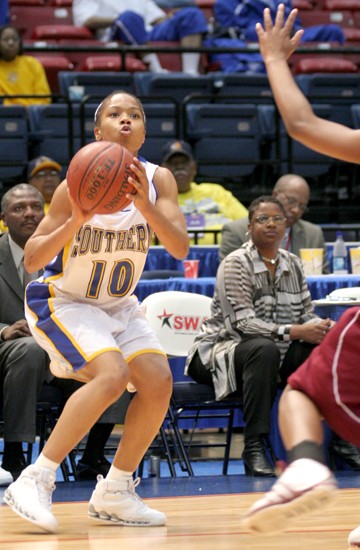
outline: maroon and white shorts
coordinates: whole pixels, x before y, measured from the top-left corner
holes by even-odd
[[[343,314],[337,323],[329,332],[321,344],[315,348],[309,357],[288,379],[288,383],[291,387],[304,393],[314,402],[328,424],[339,436],[360,447],[360,307],[352,307]]]

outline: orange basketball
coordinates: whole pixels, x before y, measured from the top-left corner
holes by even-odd
[[[131,202],[125,195],[136,192],[134,188],[128,181],[128,176],[131,175],[130,165],[134,156],[127,149],[118,144],[104,141],[98,141],[82,147],[74,156],[69,165],[66,178],[70,194],[74,201],[85,211],[101,214],[110,214],[126,208]]]

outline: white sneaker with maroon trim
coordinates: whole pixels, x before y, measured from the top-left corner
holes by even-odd
[[[271,490],[267,493],[251,507],[241,522],[243,528],[255,534],[271,534],[280,532],[286,529],[301,516],[314,512],[330,503],[335,497],[337,485],[335,478],[329,469],[324,465],[312,459],[299,459],[290,464],[273,486]]]
[[[348,538],[348,541],[349,547],[360,547],[360,526],[359,526],[353,530],[350,534]]]

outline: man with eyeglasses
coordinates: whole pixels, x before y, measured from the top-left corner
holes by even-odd
[[[286,212],[287,226],[284,238],[280,246],[288,251],[300,256],[300,248],[323,248],[324,252],[323,259],[323,274],[329,273],[329,265],[323,232],[320,227],[308,221],[302,220],[302,216],[308,211],[308,205],[310,197],[310,191],[309,186],[305,179],[298,175],[292,174],[287,174],[280,177],[273,188],[272,195],[281,202]],[[231,252],[241,247],[243,243],[247,241],[249,236],[248,231],[248,220],[244,218],[225,224],[222,230],[222,237],[219,254],[221,260]]]

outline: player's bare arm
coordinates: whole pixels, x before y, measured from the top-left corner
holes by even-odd
[[[187,256],[190,244],[184,217],[178,205],[176,180],[168,169],[162,167],[158,167],[154,176],[154,182],[158,193],[158,197],[155,205],[151,204],[149,200],[143,200],[135,195],[134,202],[145,217],[149,224],[161,243],[171,255],[178,259],[182,259]],[[142,177],[139,172],[135,174],[139,180],[138,182],[131,180],[140,195],[143,192],[142,187]],[[140,161],[135,161],[140,172]]]
[[[272,21],[269,9],[264,9],[264,26],[257,22],[256,29],[259,40],[260,50],[265,63],[269,80],[276,103],[289,135],[306,146],[315,150],[320,153],[349,162],[356,163],[360,162],[359,150],[360,146],[360,131],[351,129],[347,127],[321,118],[315,115],[310,104],[297,85],[291,73],[287,60],[290,55],[299,45],[303,31],[299,31],[291,38],[291,31],[298,10],[292,10],[286,22],[284,16],[284,6],[280,3],[275,21]]]
[[[66,180],[64,180],[56,190],[52,199],[48,214],[42,220],[34,233],[29,239],[26,244],[24,261],[26,268],[29,272],[34,272],[42,268],[53,259],[68,242],[87,219],[93,215],[84,212],[72,201],[69,195]]]

